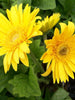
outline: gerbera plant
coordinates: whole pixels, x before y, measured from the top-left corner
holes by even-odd
[[[73,80],[71,80],[75,78],[75,27],[74,23],[70,21],[75,21],[75,18],[72,16],[75,16],[75,0],[69,0],[66,2],[68,0],[63,0],[65,1],[63,2],[60,0],[0,0],[0,100],[71,100],[70,96],[73,96],[73,100],[75,100],[74,94],[75,90],[74,91],[75,86]],[[61,22],[63,21],[64,23]],[[68,92],[69,89],[69,94]]]
[[[73,35],[74,31],[74,24],[72,22],[68,22],[68,25],[67,25],[64,23],[60,23],[61,29],[61,33],[60,33],[58,28],[55,28],[54,35],[52,39],[46,40],[45,41],[46,46],[47,50],[43,55],[42,54],[41,60],[43,60],[43,63],[47,63],[47,65],[46,72],[41,75],[43,76],[47,76],[52,72],[53,79],[53,83],[55,83],[57,81],[58,84],[60,81],[63,82],[69,81],[69,76],[73,79],[74,79],[74,75],[73,72],[75,72],[75,35]]]
[[[18,5],[20,6],[14,5],[16,6],[12,6],[10,10],[7,9],[6,11],[7,13],[8,19],[2,14],[0,12],[0,56],[5,55],[4,58],[3,62],[5,74],[8,70],[9,71],[10,66],[11,64],[13,68],[16,72],[17,70],[17,64],[19,64],[19,59],[24,65],[29,66],[29,63],[27,55],[28,54],[30,53],[29,44],[33,42],[29,40],[31,38],[35,36],[42,35],[42,32],[39,30],[41,26],[39,25],[34,25],[36,21],[36,19],[42,18],[40,16],[36,16],[39,11],[39,8],[36,9],[36,8],[31,12],[30,13],[31,8],[32,7],[28,6],[28,3],[24,9],[23,11],[22,8],[22,4]]]

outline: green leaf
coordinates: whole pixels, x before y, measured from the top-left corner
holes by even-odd
[[[19,98],[9,97],[8,100],[35,100],[35,97],[25,98],[20,98],[22,99]]]
[[[64,9],[63,10],[64,13],[68,15],[68,17],[71,16],[73,22],[75,23],[75,0],[67,0],[69,1],[65,0],[59,0],[60,4],[62,5]],[[59,10],[60,10],[60,9],[59,8]],[[68,20],[68,19],[67,18],[67,20]]]
[[[18,67],[18,71],[16,72],[21,73],[27,73],[29,68],[27,67],[23,64],[19,64]]]
[[[38,40],[33,40],[31,45],[30,46],[31,53],[30,54],[30,62],[34,62],[32,63],[36,65],[32,65],[32,64],[30,65],[36,67],[34,69],[35,73],[37,73],[41,71],[42,72],[43,72],[43,68],[40,61],[39,62],[40,58],[45,51],[45,47],[40,45],[41,40],[37,39]]]
[[[0,56],[0,67],[2,67],[3,63],[3,56]]]
[[[51,100],[63,100],[70,94],[63,89],[64,88],[59,88],[52,97]]]
[[[32,0],[31,6],[32,4],[33,7],[37,7],[43,10],[54,9],[56,6],[55,0]]]
[[[46,16],[48,16],[52,15],[52,11],[51,10],[47,10],[43,11],[45,10],[40,10],[40,13],[39,11],[38,16],[41,16],[43,20]]]
[[[5,10],[4,10],[0,8],[0,13],[2,13],[3,15],[7,15],[6,14]]]
[[[17,0],[12,0],[11,5],[11,6],[15,6],[17,4]]]
[[[5,74],[4,71],[3,67],[0,67],[0,92],[2,92],[5,87],[6,89],[6,86],[8,82],[8,81],[11,77],[10,74]]]
[[[75,25],[75,1],[72,1],[72,9],[71,14],[72,20],[74,23]]]
[[[72,100],[69,96],[64,100]]]
[[[44,100],[40,97],[33,97],[25,98],[21,98],[9,97],[8,100]],[[1,99],[0,98],[0,100],[1,100]]]
[[[31,0],[17,0],[17,4],[20,5],[18,4],[23,3],[24,5],[28,4],[31,5]]]
[[[71,13],[75,6],[75,0],[67,0],[69,1],[65,0],[58,0],[64,8],[65,13],[70,14],[71,14]]]
[[[40,44],[41,40],[37,39],[39,40],[33,40],[32,44],[30,45],[30,49],[34,54],[37,59],[41,59],[40,58],[45,51],[45,47],[44,46],[40,46]]]
[[[1,2],[1,4],[3,8],[3,9],[7,9],[10,8],[11,5],[10,4],[9,0],[5,0],[4,2]]]
[[[37,80],[37,78],[34,73],[32,68],[29,69],[29,74],[28,75],[26,74],[19,74],[13,77],[15,78],[11,80],[10,79],[9,84],[11,84],[13,87],[13,94],[15,94],[19,96],[20,97],[25,97],[36,96],[40,96],[41,94],[39,86]]]
[[[0,100],[8,100],[7,96],[0,96]]]
[[[31,0],[23,0],[23,3],[26,5],[27,4],[31,5]]]

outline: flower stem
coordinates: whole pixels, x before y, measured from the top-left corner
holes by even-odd
[[[43,36],[43,40],[47,40],[47,35],[45,33]]]
[[[31,58],[35,64],[39,66],[41,72],[44,72],[44,70],[41,64],[35,56],[31,50],[30,54]]]

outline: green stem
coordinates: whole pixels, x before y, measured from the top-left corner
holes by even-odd
[[[47,35],[45,33],[43,36],[43,40],[47,40]]]
[[[41,72],[44,72],[44,70],[41,64],[35,56],[32,51],[31,51],[30,55],[32,60],[33,60],[34,63],[40,67]]]
[[[43,36],[43,41],[47,40],[47,35],[45,33]],[[44,43],[45,49],[46,51],[46,45]]]

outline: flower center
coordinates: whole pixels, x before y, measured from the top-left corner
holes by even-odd
[[[11,40],[12,42],[16,41],[19,37],[19,34],[15,34],[12,38]]]
[[[62,56],[67,55],[69,51],[69,48],[66,46],[61,46],[59,50],[59,54]]]

